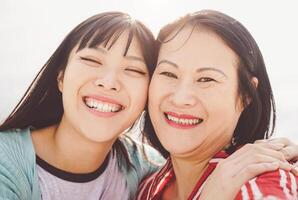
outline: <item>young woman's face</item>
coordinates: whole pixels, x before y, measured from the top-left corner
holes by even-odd
[[[63,95],[64,117],[66,122],[77,131],[81,133],[87,138],[93,141],[103,142],[116,139],[125,129],[129,128],[142,112],[146,103],[149,80],[148,71],[142,55],[139,44],[135,38],[133,40],[125,57],[124,54],[128,36],[128,32],[124,32],[116,42],[110,49],[105,48],[101,45],[93,49],[89,48],[85,48],[77,52],[73,51],[69,58],[67,66],[62,78],[58,82],[59,88]]]
[[[173,155],[181,156],[188,155],[196,155],[205,152],[210,156],[220,150],[230,142],[232,135],[242,110],[240,99],[237,94],[237,56],[219,37],[210,31],[198,28],[194,30],[190,37],[188,37],[193,28],[189,26],[184,28],[176,37],[169,42],[162,45],[159,55],[158,64],[152,78],[149,90],[149,112],[158,137],[164,147]]]

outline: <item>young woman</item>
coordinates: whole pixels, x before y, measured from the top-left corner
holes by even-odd
[[[161,151],[168,159],[166,164],[157,172],[145,180],[140,186],[137,199],[143,200],[172,199],[253,199],[298,199],[298,177],[289,172],[290,167],[281,163],[284,159],[278,151],[283,147],[274,146],[268,147],[264,153],[251,158],[252,150],[251,145],[244,145],[270,136],[274,129],[275,117],[274,99],[262,55],[256,43],[246,28],[234,19],[222,13],[215,11],[200,11],[183,17],[163,28],[158,37],[161,43],[157,66],[150,83],[148,108],[152,123],[148,117],[145,122],[145,133],[151,144]],[[259,172],[272,171],[258,176],[242,186],[254,170]],[[236,149],[240,150],[232,154]]]
[[[9,199],[44,199],[130,199],[134,196],[141,178],[156,170],[156,166],[146,160],[132,140],[120,135],[133,124],[143,111],[146,103],[149,78],[156,63],[155,39],[151,32],[141,23],[120,12],[106,12],[92,17],[81,23],[69,33],[38,74],[19,104],[0,127],[0,151],[1,155],[0,164],[0,199]]]

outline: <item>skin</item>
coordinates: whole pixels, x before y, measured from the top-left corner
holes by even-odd
[[[58,86],[63,98],[64,113],[61,122],[54,126],[39,130],[33,131],[32,136],[34,147],[37,154],[46,161],[52,165],[63,170],[76,173],[86,173],[94,171],[101,165],[116,139],[122,133],[134,123],[144,109],[149,82],[149,77],[146,65],[144,62],[138,42],[134,38],[126,56],[123,56],[128,36],[128,32],[124,32],[113,46],[109,49],[105,48],[101,45],[94,49],[85,48],[77,52],[73,50],[69,57],[65,72],[61,72],[57,78]],[[99,102],[111,105],[116,112],[105,112],[91,109],[92,102]]]
[[[209,160],[219,151],[224,149],[230,142],[240,115],[244,108],[237,92],[237,65],[238,57],[216,34],[201,27],[194,30],[189,38],[193,27],[187,26],[172,40],[162,45],[159,55],[157,67],[152,78],[149,90],[149,112],[157,135],[161,143],[170,154],[176,178],[165,190],[162,199],[187,199],[192,190],[206,168]],[[234,170],[232,162],[238,159],[237,163],[244,158],[249,157],[245,162],[246,166],[238,166],[239,170],[245,168],[244,173],[251,172],[260,173],[260,163],[263,164],[263,169],[268,171],[276,169],[281,161],[285,161],[284,156],[279,152],[285,145],[272,145],[264,144],[259,146],[259,151],[252,151],[252,145],[244,148],[223,164],[220,164],[215,177],[211,182],[215,190],[207,189],[205,194],[211,194],[209,199],[214,199],[214,191],[224,191],[222,187],[222,180],[228,180],[217,176],[230,167],[232,172],[226,176],[230,178],[234,176]],[[250,178],[248,174],[241,180],[237,179],[237,184],[227,196],[231,198],[240,185]],[[258,80],[254,77],[251,81],[257,86]],[[259,156],[257,160],[252,158],[252,153]],[[289,170],[291,165],[285,164],[284,168]],[[221,195],[221,199],[225,193],[216,193]],[[254,169],[249,165],[257,165]],[[177,123],[177,117],[182,121]],[[248,173],[251,177],[253,173]]]

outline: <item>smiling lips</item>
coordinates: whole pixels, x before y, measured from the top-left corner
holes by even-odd
[[[95,96],[88,96],[83,98],[85,104],[92,113],[98,116],[105,117],[109,117],[114,115],[118,112],[122,110],[123,110],[124,107],[120,104],[113,100],[108,98]]]
[[[203,119],[191,115],[181,114],[181,115],[171,112],[168,112],[164,113],[166,120],[168,123],[170,125],[176,128],[185,129],[189,128],[193,128],[202,122],[203,122]]]

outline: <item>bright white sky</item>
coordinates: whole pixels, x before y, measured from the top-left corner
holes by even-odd
[[[8,114],[21,97],[38,71],[54,51],[67,33],[79,23],[92,15],[105,11],[118,10],[126,12],[145,23],[156,35],[160,27],[177,18],[189,12],[205,9],[216,9],[232,16],[244,24],[250,31],[258,43],[264,57],[269,75],[272,83],[277,106],[277,121],[276,136],[285,136],[298,141],[298,119],[296,115],[298,111],[297,99],[298,95],[298,68],[297,64],[298,30],[298,6],[295,0],[278,0],[274,1],[262,0],[241,1],[237,0],[174,0],[87,0],[83,1],[57,0],[42,1],[38,0],[1,0],[0,13],[0,94],[0,121]]]

